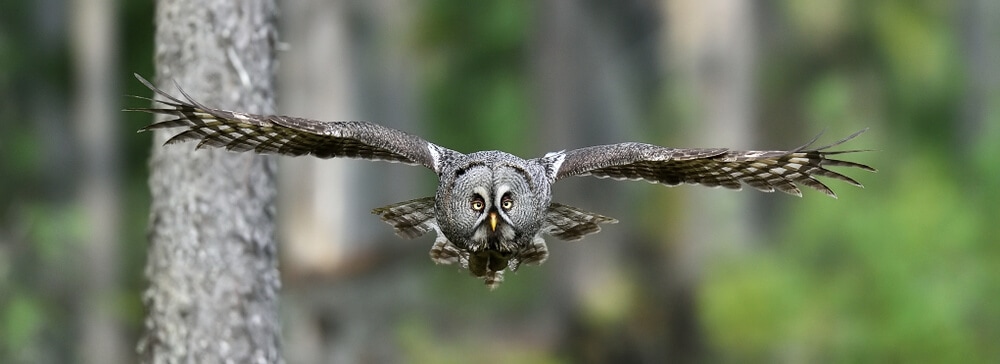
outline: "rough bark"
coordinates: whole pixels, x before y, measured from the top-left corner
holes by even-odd
[[[142,297],[147,310],[145,331],[137,347],[143,362],[281,362],[277,303],[279,284],[273,223],[275,212],[274,160],[252,154],[235,154],[220,150],[195,150],[192,144],[161,146],[171,132],[155,133],[149,185],[152,195],[147,272],[150,285]],[[157,4],[156,50],[155,55],[158,87],[175,91],[174,82],[182,86],[186,92],[206,105],[258,113],[272,113],[276,33],[275,23],[276,7],[272,0],[225,1],[221,0],[164,0]]]

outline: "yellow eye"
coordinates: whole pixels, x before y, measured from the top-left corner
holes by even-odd
[[[482,211],[484,208],[484,202],[478,199],[474,199],[471,203],[471,208],[476,211]]]
[[[510,210],[513,206],[513,200],[509,198],[506,198],[501,201],[501,206],[506,212],[506,210]]]

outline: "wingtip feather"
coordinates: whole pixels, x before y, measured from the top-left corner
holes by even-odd
[[[870,128],[866,127],[846,137],[828,145],[814,149],[814,150],[818,151],[822,151],[841,144],[845,143],[850,140],[851,140],[869,130]],[[830,151],[826,153],[831,153]],[[832,152],[835,153],[837,152]]]

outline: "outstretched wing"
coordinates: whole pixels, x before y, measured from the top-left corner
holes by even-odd
[[[613,224],[618,222],[616,219],[553,202],[547,209],[543,231],[550,235],[566,241],[573,241],[581,239],[587,235],[596,233],[601,230],[600,224]]]
[[[406,201],[374,209],[372,213],[380,216],[382,220],[393,226],[397,235],[405,238],[412,239],[420,236],[436,228],[435,211],[435,197],[426,197],[422,198]]]
[[[167,106],[159,108],[133,108],[125,110],[171,115],[176,118],[151,124],[139,130],[141,132],[155,129],[186,128],[165,143],[170,144],[193,140],[198,141],[197,148],[209,146],[240,152],[246,151],[293,156],[312,155],[321,158],[343,157],[406,163],[422,165],[436,171],[439,157],[447,153],[457,153],[429,142],[417,136],[379,125],[362,121],[326,122],[287,116],[250,114],[209,108],[199,103],[178,88],[186,100],[180,100],[157,88],[136,73],[136,78],[147,87],[165,99],[153,101]]]
[[[830,145],[817,148],[809,148],[819,136],[803,146],[790,151],[732,151],[722,148],[694,149],[671,148],[639,143],[625,143],[588,147],[565,152],[555,174],[555,179],[576,176],[592,175],[601,178],[643,180],[673,186],[684,183],[741,190],[743,184],[765,192],[781,191],[801,197],[800,185],[816,189],[832,197],[837,195],[816,177],[826,177],[840,180],[862,188],[859,182],[838,172],[825,168],[832,166],[852,167],[874,172],[874,168],[863,164],[830,158],[834,155],[859,152],[864,150],[827,151],[832,147],[839,145],[861,134],[864,129]],[[559,155],[550,153],[547,158]]]

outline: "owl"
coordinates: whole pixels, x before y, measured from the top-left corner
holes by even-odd
[[[520,266],[541,264],[549,257],[544,235],[567,241],[577,240],[600,231],[602,224],[617,223],[613,218],[551,201],[553,183],[568,177],[579,176],[647,181],[670,186],[693,184],[739,190],[744,185],[766,192],[779,191],[801,197],[800,185],[811,188],[836,198],[836,194],[816,177],[832,178],[860,187],[860,182],[826,167],[851,167],[873,172],[875,168],[833,157],[862,150],[828,150],[861,134],[862,130],[827,146],[810,148],[819,136],[803,146],[789,151],[735,151],[724,148],[673,148],[634,142],[601,145],[548,153],[541,157],[525,159],[500,151],[482,151],[465,154],[431,143],[418,136],[365,121],[326,122],[288,116],[259,115],[216,109],[202,105],[178,88],[185,100],[171,96],[136,74],[137,79],[163,99],[151,100],[162,107],[125,109],[173,116],[167,120],[153,123],[138,131],[179,128],[181,130],[164,144],[197,141],[196,148],[215,147],[237,152],[267,153],[294,156],[310,155],[321,158],[345,157],[421,165],[433,171],[438,176],[438,187],[433,197],[420,198],[374,209],[373,213],[392,226],[398,236],[411,239],[433,232],[435,238],[429,257],[437,264],[457,264],[494,290],[501,282],[505,271],[516,271]]]

